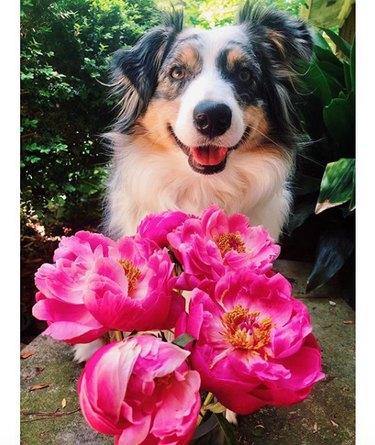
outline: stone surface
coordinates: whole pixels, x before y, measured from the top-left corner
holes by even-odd
[[[354,435],[355,427],[355,340],[354,312],[340,297],[338,289],[334,282],[309,294],[304,293],[306,279],[311,269],[311,265],[292,261],[278,261],[275,268],[291,280],[294,290],[294,296],[301,299],[308,307],[311,315],[314,332],[322,348],[323,370],[327,377],[316,385],[310,397],[300,404],[289,407],[265,408],[250,416],[240,416],[236,435],[239,445],[351,445],[355,443]],[[29,351],[35,353],[21,362],[21,445],[106,445],[114,443],[111,438],[97,434],[86,424],[80,412],[76,392],[77,381],[84,366],[73,363],[71,348],[48,337],[40,336],[22,350],[22,355]],[[47,388],[30,391],[31,386],[40,384],[49,384]],[[67,404],[63,409],[63,399]]]

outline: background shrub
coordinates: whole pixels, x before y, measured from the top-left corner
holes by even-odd
[[[101,83],[106,82],[109,58],[114,51],[125,45],[133,45],[146,29],[154,25],[157,18],[155,5],[152,0],[21,0],[21,133],[22,202],[21,209],[23,221],[33,219],[44,225],[47,232],[59,234],[64,226],[74,229],[89,225],[95,226],[101,218],[101,195],[105,174],[104,166],[108,160],[99,136],[106,128],[114,116],[113,103],[107,98],[108,88]]]

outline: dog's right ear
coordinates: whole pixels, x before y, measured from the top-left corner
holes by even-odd
[[[174,42],[177,35],[183,28],[183,13],[179,10],[164,16],[163,21],[163,26],[154,28],[147,32],[137,43],[132,49],[121,49],[114,53],[111,65],[113,93],[120,96],[120,111],[116,125],[116,130],[122,133],[129,133],[134,124],[138,118],[146,109],[156,89],[159,71]]]

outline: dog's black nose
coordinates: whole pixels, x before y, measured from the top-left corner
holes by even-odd
[[[232,114],[231,109],[226,104],[209,101],[198,103],[193,112],[193,118],[196,129],[202,134],[211,138],[224,134],[231,124]]]

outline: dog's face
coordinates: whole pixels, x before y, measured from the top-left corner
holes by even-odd
[[[304,23],[278,12],[260,9],[247,3],[241,11],[238,25],[209,30],[193,29],[182,30],[181,15],[166,26],[154,29],[147,33],[133,49],[119,51],[114,58],[114,74],[122,99],[122,108],[117,125],[117,131],[142,134],[156,142],[158,149],[180,149],[185,155],[190,166],[194,171],[204,174],[218,173],[225,169],[228,156],[236,150],[250,150],[266,139],[281,147],[293,143],[293,118],[290,100],[292,85],[293,61],[298,58],[309,59],[312,49],[311,37]]]

